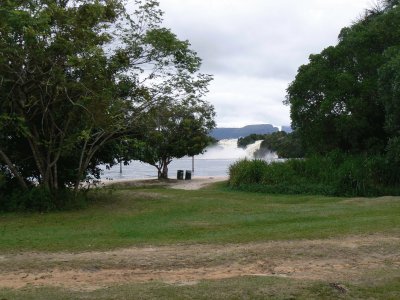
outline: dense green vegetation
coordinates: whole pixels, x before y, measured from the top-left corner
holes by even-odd
[[[2,213],[0,220],[0,251],[4,252],[23,251],[79,251],[116,248],[137,245],[158,245],[204,243],[243,243],[260,241],[304,239],[318,239],[345,235],[400,231],[400,224],[398,218],[400,211],[400,201],[396,198],[383,201],[379,199],[368,199],[362,200],[363,205],[347,201],[349,199],[306,195],[270,195],[233,191],[225,187],[225,182],[219,188],[195,191],[185,191],[161,188],[119,188],[115,190],[103,189],[91,192],[90,197],[93,202],[88,208],[76,211],[40,214]]]
[[[273,192],[294,193],[313,193],[333,195],[356,195],[361,196],[391,194],[398,194],[400,163],[400,104],[399,100],[400,72],[400,9],[399,0],[383,1],[372,9],[366,11],[364,16],[348,28],[343,28],[339,36],[339,44],[327,48],[319,54],[311,55],[308,64],[301,66],[295,79],[287,89],[286,104],[290,105],[292,124],[294,136],[305,151],[305,161],[288,161],[282,164],[274,164],[267,166],[261,162],[241,162],[231,168],[231,185],[236,188],[254,189]],[[293,150],[277,139],[273,140],[271,134],[270,143],[286,150]]]
[[[179,153],[174,148],[167,153],[168,160],[180,155],[201,153],[208,132],[213,126],[214,108],[202,99],[212,76],[199,73],[201,60],[191,48],[189,42],[180,40],[168,29],[161,27],[162,15],[157,1],[149,0],[134,1],[131,15],[127,11],[122,0],[86,0],[80,1],[66,0],[3,1],[0,8],[0,210],[15,209],[47,210],[67,207],[84,194],[78,196],[82,181],[90,181],[99,177],[99,165],[116,163],[136,158],[149,147],[155,147],[159,141],[150,139],[146,133],[166,125],[154,122],[155,115],[150,112],[156,110],[171,117],[176,126],[190,128],[192,144],[182,145],[187,135],[176,134],[174,138],[180,138]],[[165,154],[152,153],[157,159],[165,162]],[[185,113],[172,109],[164,107],[180,107]],[[143,151],[130,151],[141,147]]]
[[[325,156],[315,156],[304,159],[291,159],[284,162],[275,162],[271,163],[261,160],[244,160],[237,162],[231,166],[229,171],[230,177],[229,184],[234,189],[257,192],[292,194],[315,194],[335,196],[367,196],[400,195],[400,189],[398,183],[400,179],[400,170],[398,166],[393,164],[381,156],[355,155],[344,154],[339,152],[333,152]]]
[[[327,48],[319,54],[311,55],[309,63],[300,67],[296,77],[287,90],[287,98],[286,103],[290,105],[291,112],[292,126],[299,134],[306,149],[310,153],[327,153],[333,150],[355,153],[385,153],[389,144],[396,144],[400,133],[399,112],[399,86],[400,72],[398,67],[400,60],[400,8],[398,0],[386,1],[370,10],[366,11],[365,15],[351,26],[341,30],[338,44]]]
[[[237,142],[238,147],[241,148],[245,148],[249,145],[252,144],[257,141],[264,139],[267,135],[268,134],[251,134],[245,137],[240,137]]]
[[[268,152],[276,152],[279,158],[300,158],[304,157],[304,151],[301,142],[300,138],[296,132],[288,133],[281,131],[269,134],[262,135],[256,134],[252,134],[243,138],[238,138],[238,147],[244,148],[253,143],[257,141],[262,140],[260,147],[261,148],[254,153],[255,158],[261,158],[265,157]]]
[[[168,179],[168,165],[172,162],[173,158],[181,158],[185,156],[193,156],[202,153],[207,146],[212,143],[213,139],[207,135],[211,129],[215,127],[215,123],[213,119],[215,114],[212,106],[203,101],[190,104],[186,102],[175,103],[175,99],[166,99],[164,94],[163,99],[158,105],[154,105],[147,113],[142,120],[142,124],[143,134],[142,143],[138,149],[134,149],[132,156],[157,168],[158,172],[158,178]],[[209,80],[205,80],[203,85],[204,90]],[[198,118],[192,117],[197,114]],[[193,101],[188,99],[186,101]],[[176,93],[176,88],[174,94]]]
[[[271,151],[276,153],[279,158],[300,158],[304,157],[304,152],[300,138],[296,132],[288,133],[282,131],[265,136],[262,142],[259,150],[255,152],[255,157],[265,157],[265,154]]]

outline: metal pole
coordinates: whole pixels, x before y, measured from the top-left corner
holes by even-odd
[[[120,174],[122,174],[122,161],[120,161]]]
[[[192,173],[194,173],[194,156],[192,156]]]

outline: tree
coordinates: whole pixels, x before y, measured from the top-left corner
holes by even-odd
[[[386,118],[385,123],[385,128],[389,135],[390,136],[400,136],[400,46],[389,47],[384,53],[385,63],[379,68],[379,81],[380,93],[384,105]]]
[[[78,156],[74,165],[77,170],[75,180],[79,180],[97,148],[113,134],[121,124],[123,103],[119,97],[110,97],[117,89],[114,79],[120,64],[113,73],[102,47],[111,39],[107,33],[100,33],[100,29],[111,25],[124,10],[117,1],[98,2],[87,1],[81,5],[71,1],[42,1],[30,2],[21,2],[6,2],[1,11],[0,69],[1,73],[1,101],[2,131],[7,128],[12,130],[3,132],[0,152],[4,162],[12,173],[19,180],[21,188],[27,188],[30,178],[34,178],[42,187],[55,191],[62,184],[67,183],[59,180],[59,162],[71,150]],[[112,109],[121,117],[111,120],[100,108]],[[18,145],[22,152],[16,153],[9,147],[13,144]]]
[[[367,11],[366,15],[350,27],[342,29],[337,46],[328,47],[319,54],[310,56],[310,63],[300,67],[297,76],[287,89],[287,98],[285,103],[290,105],[291,109],[292,127],[297,130],[308,152],[315,153],[326,153],[335,149],[339,149],[346,152],[383,152],[388,140],[388,133],[385,127],[388,116],[382,91],[380,87],[380,68],[390,60],[391,52],[386,51],[391,47],[400,45],[400,8],[397,1],[387,1],[383,5]]]
[[[168,166],[174,158],[178,158],[200,154],[213,140],[208,134],[215,126],[214,118],[215,114],[213,106],[200,98],[207,92],[207,86],[212,77],[200,74],[196,77],[190,76],[194,69],[189,72],[179,74],[171,78],[166,85],[160,86],[153,90],[153,96],[156,104],[152,105],[142,121],[144,133],[141,139],[142,144],[134,153],[134,157],[157,168],[159,180],[168,178]]]
[[[283,131],[272,133],[264,136],[263,140],[260,146],[260,149],[255,152],[255,156],[262,158],[270,152],[276,152],[279,158],[300,158],[304,157],[304,153],[302,145],[300,140],[296,131],[291,133],[287,133]]]
[[[200,60],[187,41],[181,41],[167,29],[160,27],[162,13],[158,8],[158,2],[151,0],[135,1],[135,12],[129,16],[121,0],[37,0],[33,1],[3,1],[0,10],[0,169],[7,180],[17,182],[20,188],[27,189],[36,184],[50,191],[55,198],[59,189],[72,185],[77,192],[80,183],[89,174],[98,176],[98,164],[104,162],[112,163],[121,155],[106,150],[114,149],[129,136],[138,133],[137,120],[147,113],[150,103],[148,89],[155,84],[159,84],[180,70],[195,68],[200,64]]]
[[[262,140],[266,138],[267,134],[251,134],[245,137],[240,137],[237,142],[237,144],[238,148],[242,148],[244,149],[249,145],[254,143],[257,141]]]

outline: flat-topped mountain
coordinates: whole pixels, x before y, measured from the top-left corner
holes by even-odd
[[[272,126],[274,125],[268,124],[260,124],[256,125],[248,125],[244,127],[240,128],[215,128],[215,129],[211,131],[210,136],[218,140],[225,139],[237,139],[235,138],[245,137],[251,134],[267,134],[279,131],[279,128]]]

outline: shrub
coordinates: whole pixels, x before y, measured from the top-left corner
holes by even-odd
[[[0,211],[4,211],[9,212],[16,211],[47,212],[57,210],[70,210],[84,207],[87,203],[86,193],[82,191],[77,194],[70,190],[66,189],[61,190],[55,195],[45,188],[37,187],[31,187],[28,191],[24,191],[17,189],[11,191],[0,193]]]
[[[230,166],[229,171],[230,175],[230,184],[234,186],[245,184],[256,184],[261,183],[264,176],[265,165],[265,161],[259,160],[255,160],[251,161],[246,159],[237,162]]]
[[[231,166],[229,171],[230,177],[229,183],[232,188],[249,191],[276,193],[299,194],[320,194],[334,196],[360,196],[399,195],[400,191],[399,185],[400,181],[399,168],[397,164],[393,163],[385,156],[350,155],[338,152],[332,152],[325,156],[315,156],[305,159],[293,159],[282,162],[268,163],[260,160],[252,161],[245,160],[237,162]]]

